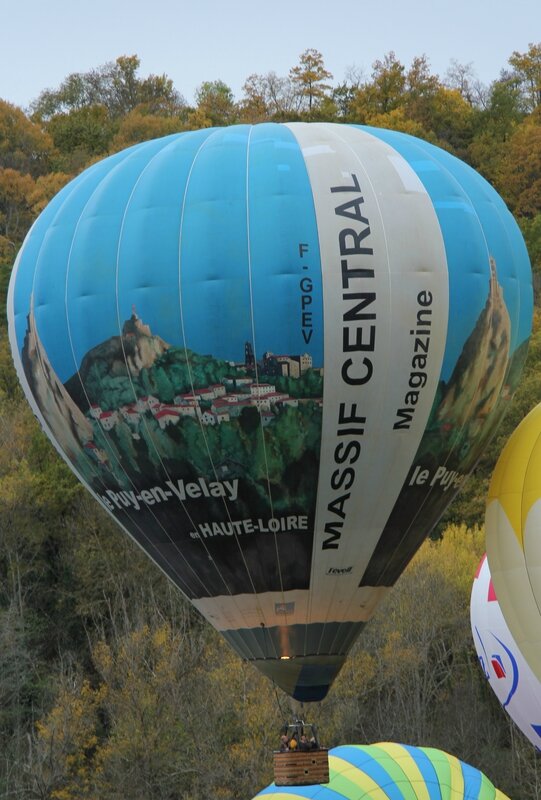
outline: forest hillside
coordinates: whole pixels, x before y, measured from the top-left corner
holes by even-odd
[[[42,800],[162,800],[247,800],[271,780],[271,755],[281,723],[291,714],[290,701],[232,652],[77,482],[40,430],[22,394],[12,365],[4,313],[0,323],[0,797]],[[374,63],[369,77],[354,72],[337,82],[317,50],[306,50],[286,76],[248,74],[240,99],[219,79],[202,82],[191,106],[166,75],[141,76],[139,58],[130,54],[86,73],[72,73],[56,88],[45,90],[24,110],[0,99],[0,290],[4,310],[13,261],[34,219],[61,187],[95,161],[135,143],[178,131],[237,123],[308,120],[366,124],[405,131],[432,142],[465,160],[493,184],[517,219],[531,256],[536,293],[541,287],[541,43],[509,55],[508,67],[487,87],[479,83],[471,66],[453,63],[445,76],[434,75],[422,54],[405,66],[390,52]],[[483,522],[485,496],[493,466],[510,432],[541,398],[541,313],[537,308],[525,372],[507,417],[460,495],[364,631],[328,698],[310,711],[327,745],[393,740],[443,748],[484,771],[499,788],[519,800],[541,797],[541,773],[536,752],[505,715],[482,677],[471,638],[468,607],[473,576],[484,549]]]

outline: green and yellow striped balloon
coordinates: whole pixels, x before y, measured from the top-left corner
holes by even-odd
[[[330,782],[324,786],[320,785],[289,787],[276,787],[273,783],[256,796],[268,800],[297,800],[301,798],[316,798],[320,800],[435,800],[509,800],[506,795],[499,791],[483,773],[453,756],[435,748],[415,747],[393,743],[381,743],[372,745],[345,745],[329,750]]]

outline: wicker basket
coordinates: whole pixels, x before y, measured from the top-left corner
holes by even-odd
[[[274,781],[276,786],[288,786],[322,784],[329,782],[328,749],[323,749],[304,751],[299,750],[282,752],[274,751]]]

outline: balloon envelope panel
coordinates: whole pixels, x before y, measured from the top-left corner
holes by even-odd
[[[488,559],[484,556],[473,584],[470,604],[472,633],[481,668],[490,685],[503,707],[523,733],[538,750],[541,745],[541,684],[527,664],[510,632],[499,605],[491,577]]]
[[[322,800],[363,800],[459,800],[506,800],[506,795],[496,789],[487,777],[477,769],[442,751],[431,748],[423,748],[391,743],[381,743],[373,745],[346,745],[334,748],[329,751],[330,780],[328,784],[303,787],[276,787],[273,783],[255,797],[271,800],[293,800],[298,797],[315,798]]]
[[[292,123],[207,129],[143,143],[94,165],[64,189],[36,221],[17,259],[9,294],[10,339],[21,382],[45,430],[86,486],[239,653],[301,701],[323,698],[354,640],[457,491],[495,429],[515,389],[526,352],[532,309],[530,265],[517,226],[498,196],[481,177],[453,157],[410,136],[352,126]]]
[[[507,625],[520,651],[537,678],[541,680],[541,435],[541,405],[537,405],[522,421],[510,437],[496,465],[489,490],[486,513],[486,532],[488,560],[498,599]]]

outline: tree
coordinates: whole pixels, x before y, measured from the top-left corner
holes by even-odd
[[[263,76],[252,74],[246,80],[243,86],[244,95],[239,105],[240,121],[252,124],[264,121],[270,118],[271,114],[269,101]]]
[[[22,391],[14,368],[5,322],[0,327],[0,419],[4,425],[12,410],[8,404],[6,411],[2,405],[21,400]],[[5,300],[7,293],[7,285],[11,267],[11,262],[8,267],[0,263],[0,296],[4,302],[5,308]],[[2,243],[2,237],[0,237],[0,248]]]
[[[112,119],[119,118],[143,103],[153,113],[175,114],[187,105],[181,95],[174,89],[172,81],[165,75],[159,76],[151,75],[144,79],[138,77],[140,59],[135,55],[118,57],[115,62],[109,62],[98,68],[85,73],[73,73],[66,78],[56,90],[47,89],[30,105],[35,119],[47,121],[58,114],[68,114],[91,106],[103,106]]]
[[[115,118],[121,117],[141,106],[146,113],[152,113],[156,115],[173,116],[183,111],[186,106],[185,100],[179,92],[174,89],[173,82],[164,74],[160,76],[150,75],[144,79],[138,77],[140,59],[135,55],[118,57],[114,65],[110,65],[109,70],[104,71],[105,104],[111,114]]]
[[[93,798],[94,777],[96,771],[95,756],[98,743],[99,720],[98,716],[103,690],[94,690],[89,683],[77,674],[63,676],[54,706],[45,717],[37,722],[27,767],[26,788],[27,796],[60,800],[81,800]]]
[[[21,109],[5,101],[0,100],[0,164],[3,169],[9,168],[34,177],[46,173],[50,165],[50,160],[53,150],[53,142],[48,133],[42,131],[40,126],[28,119]]]
[[[32,204],[32,196],[35,189],[35,182],[29,174],[22,174],[16,170],[10,168],[0,169],[0,235],[4,240],[12,245],[14,253],[18,248],[33,219]]]
[[[520,220],[520,225],[527,247],[533,270],[538,273],[541,271],[541,211],[530,218],[524,218]]]
[[[356,94],[363,82],[363,78],[362,71],[354,66],[350,66],[347,70],[344,81],[332,89],[332,97],[336,110],[337,117],[344,121],[351,121],[352,107]]]
[[[137,56],[133,55],[131,56],[122,56],[116,59],[115,65],[110,71],[109,80],[107,86],[109,96],[106,104],[113,116],[120,116],[134,109],[140,101],[139,88],[139,82],[137,78],[137,72],[141,63]]]
[[[441,83],[438,77],[430,72],[429,63],[425,56],[414,58],[407,73],[403,103],[407,117],[420,124],[427,133],[427,137],[436,143],[449,148],[462,157],[471,138],[472,128],[473,110],[471,105],[457,90],[448,88]]]
[[[534,44],[530,42],[527,52],[521,53],[514,51],[508,61],[513,68],[515,76],[520,86],[525,112],[531,112],[541,105],[541,43]]]
[[[403,104],[406,82],[404,66],[397,60],[393,51],[385,56],[383,61],[377,60],[373,62],[371,80],[363,82],[356,90],[350,106],[354,120],[364,124],[380,124],[373,121],[400,108]]]
[[[533,115],[517,126],[507,144],[499,170],[497,187],[513,212],[520,217],[533,218],[541,210],[541,124],[536,124]]]
[[[503,78],[492,83],[490,87],[487,105],[481,117],[481,128],[489,127],[492,133],[501,141],[507,141],[514,128],[524,117],[520,103],[520,90],[515,80]]]
[[[49,172],[48,174],[38,177],[35,182],[35,186],[29,197],[32,207],[33,212],[37,217],[52,198],[71,180],[73,176],[62,172]]]
[[[467,154],[469,145],[472,139],[476,112],[457,90],[452,90],[440,85],[435,90],[431,96],[422,99],[419,104],[418,116],[411,114],[414,118],[419,120],[431,134],[431,138],[440,146],[449,149],[461,158],[465,158]]]
[[[383,61],[377,59],[373,64],[372,81],[363,85],[359,90],[354,105],[354,110],[358,118],[364,121],[375,114],[385,114],[399,107],[403,102],[406,85],[405,68],[398,60],[392,51],[385,55]]]
[[[63,173],[51,173],[40,176],[35,180],[28,174],[22,174],[18,171],[10,168],[0,169],[0,261],[5,260],[10,266],[13,262],[18,249],[27,231],[34,219],[43,209],[45,205],[67,182],[71,176]]]
[[[205,81],[198,87],[195,93],[195,97],[197,105],[197,112],[201,115],[204,120],[208,121],[209,125],[203,125],[203,127],[228,125],[234,123],[237,118],[237,110],[232,91],[229,86],[219,79],[212,81]]]
[[[472,63],[463,64],[452,58],[446,74],[444,83],[447,88],[457,90],[463,98],[467,102],[473,107],[485,108],[487,103],[488,95],[488,90],[478,79]]]
[[[498,185],[501,164],[507,150],[507,143],[514,130],[524,117],[521,107],[521,99],[520,90],[516,81],[508,77],[503,77],[492,83],[488,92],[486,103],[484,109],[478,111],[473,122],[474,131],[472,139],[468,148],[468,158],[471,164],[483,174],[493,185]]]
[[[186,122],[178,116],[165,116],[143,111],[143,107],[139,106],[119,120],[118,128],[111,142],[110,149],[115,152],[140,142],[169,135],[186,129]]]
[[[299,64],[291,69],[289,75],[292,82],[297,88],[302,108],[307,108],[309,115],[315,107],[321,104],[331,87],[323,82],[333,77],[325,68],[322,54],[314,49],[308,49],[301,54]]]
[[[244,96],[240,104],[240,111],[242,118],[249,122],[261,121],[267,118],[275,120],[287,120],[298,115],[300,105],[299,94],[295,85],[290,77],[280,77],[274,72],[270,72],[264,75],[253,74],[248,77],[243,87]]]
[[[68,113],[60,113],[53,116],[47,126],[55,146],[62,155],[64,160],[63,166],[73,167],[82,166],[93,156],[107,154],[115,129],[104,105],[92,105],[72,110]]]
[[[426,131],[420,123],[410,118],[404,108],[396,108],[389,112],[385,113],[378,113],[371,115],[363,120],[363,124],[368,124],[379,128],[399,131],[429,141],[436,143],[435,137],[430,132]]]
[[[109,722],[108,735],[96,753],[96,782],[105,796],[112,798],[130,797],[134,800],[159,800],[166,797],[183,796],[188,793],[191,774],[199,769],[197,753],[203,731],[191,728],[186,706],[186,684],[198,658],[197,648],[190,652],[188,643],[181,634],[174,633],[168,625],[163,624],[152,630],[146,625],[121,637],[111,646],[102,641],[94,647],[93,658],[102,682],[103,711]]]
[[[426,56],[415,57],[407,70],[391,51],[383,60],[374,62],[371,81],[363,83],[357,90],[351,104],[353,118],[363,123],[402,131],[425,139],[450,149],[463,156],[471,137],[474,110],[457,90],[445,87],[436,75],[431,74]]]

